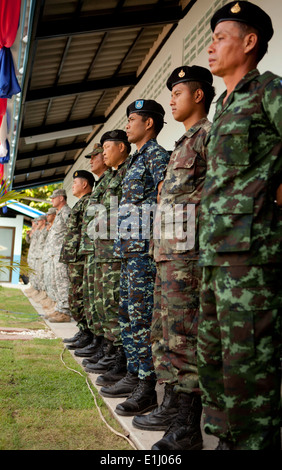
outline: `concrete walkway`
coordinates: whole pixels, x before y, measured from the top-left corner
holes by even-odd
[[[152,445],[160,439],[161,439],[164,433],[163,431],[142,431],[132,426],[132,417],[124,417],[117,414],[114,411],[117,404],[125,400],[125,398],[108,398],[102,397],[104,401],[124,430],[124,434],[129,438],[136,448],[138,450],[151,450]],[[67,323],[50,323],[48,320],[44,319],[49,328],[52,330],[55,336],[62,339],[72,337],[78,330],[74,321]],[[203,450],[213,450],[217,445],[217,439],[212,436],[207,436],[203,431],[204,445]],[[33,307],[37,310],[38,314],[43,317],[44,311],[40,304],[36,303],[30,298],[28,298]],[[95,384],[96,379],[99,375],[92,373],[88,373],[89,380],[90,380],[98,391],[98,393],[101,387]],[[163,386],[157,386],[158,403],[162,402],[163,390]],[[23,293],[29,286],[19,284],[18,286],[12,285],[8,285],[6,283],[2,286],[9,287],[16,287],[21,289]],[[77,362],[81,365],[83,358],[80,358],[74,355],[74,351],[68,350]]]

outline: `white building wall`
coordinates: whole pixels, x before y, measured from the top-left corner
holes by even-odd
[[[15,232],[14,246],[13,255],[13,260],[16,266],[21,261],[22,243],[22,233],[24,217],[22,215],[18,215],[14,218],[10,218],[0,217],[0,226],[5,227],[12,227],[16,229]],[[19,268],[15,267],[12,273],[12,277],[11,284],[18,284],[19,280],[20,272]]]
[[[112,116],[95,138],[95,142],[99,142],[100,138],[104,132],[119,128],[124,130],[127,121],[126,114],[126,108],[130,103],[139,98],[156,100],[163,106],[166,112],[165,119],[166,124],[156,140],[167,150],[173,150],[175,141],[183,134],[185,130],[182,124],[175,121],[172,117],[169,104],[170,98],[170,93],[166,86],[166,81],[171,72],[177,67],[184,65],[199,65],[209,68],[207,48],[211,41],[212,33],[210,27],[210,18],[217,9],[226,4],[230,0],[198,0],[177,27],[139,83]],[[282,10],[282,0],[277,0],[254,0],[252,1],[266,11],[272,19],[274,31],[274,35],[269,44],[269,51],[259,64],[258,68],[261,73],[268,70],[282,76],[281,46],[282,42],[282,30],[281,26]],[[64,186],[68,195],[68,204],[72,207],[77,200],[72,194],[71,188],[73,172],[79,169],[89,170],[89,160],[83,157],[92,150],[93,142],[83,152],[65,179]],[[214,76],[214,84],[216,91],[216,99],[225,89],[222,79]],[[213,103],[209,115],[211,121],[214,113],[215,106]],[[136,147],[132,145],[132,153]]]

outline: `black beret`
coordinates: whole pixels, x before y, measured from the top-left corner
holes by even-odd
[[[149,100],[139,99],[131,103],[127,108],[127,117],[132,113],[143,113],[148,114],[159,115],[163,118],[164,118],[165,112],[163,108],[160,104],[153,100]]]
[[[94,183],[94,178],[93,174],[88,171],[84,170],[78,170],[74,172],[73,177],[74,178],[82,178],[86,179],[91,187],[93,187]]]
[[[93,147],[93,149],[89,154],[85,155],[85,158],[91,158],[91,156],[96,155],[100,153],[103,153],[103,149],[101,145],[99,144],[101,143],[95,143]]]
[[[184,66],[176,68],[171,74],[167,81],[167,86],[170,91],[172,90],[173,86],[179,83],[184,82],[196,81],[205,82],[212,86],[213,82],[213,77],[210,71],[204,67],[193,65],[195,66]]]
[[[234,1],[227,4],[217,11],[215,13],[211,19],[211,28],[213,32],[217,24],[224,21],[236,21],[244,23],[249,25],[255,28],[260,32],[262,39],[268,42],[271,38],[273,34],[273,30],[271,18],[258,6],[247,1]]]
[[[128,140],[126,132],[122,130],[116,129],[118,130],[114,130],[106,132],[103,134],[100,140],[101,146],[106,141],[114,141],[123,142],[127,144],[129,143]]]
[[[103,134],[100,141],[100,142],[102,146],[105,141],[109,141],[122,142],[126,144],[127,149],[129,153],[131,149],[131,146],[128,140],[126,132],[122,130],[118,129],[115,130],[109,131]]]

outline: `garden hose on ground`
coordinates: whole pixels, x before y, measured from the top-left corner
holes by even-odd
[[[118,436],[122,438],[127,440],[127,442],[135,449],[133,450],[137,450],[135,446],[131,440],[126,436],[118,432],[108,424],[103,415],[97,402],[96,397],[92,389],[88,379],[88,376],[86,376],[86,383],[94,399],[95,405],[102,420],[111,431]],[[83,374],[80,372],[67,366],[65,362],[64,363],[63,355],[66,349],[65,345],[64,348],[61,354],[61,360],[66,368],[78,374],[83,378]]]

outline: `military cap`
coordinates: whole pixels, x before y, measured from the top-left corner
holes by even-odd
[[[110,131],[103,134],[101,138],[101,145],[103,145],[105,141],[110,141],[123,142],[126,146],[129,153],[131,149],[131,146],[128,140],[126,132],[122,130],[117,129],[117,130]]]
[[[244,23],[249,25],[253,27],[259,31],[263,40],[267,42],[270,40],[273,34],[273,30],[271,18],[258,6],[248,1],[234,1],[227,4],[215,12],[215,13],[211,19],[211,28],[213,32],[218,23],[225,21],[236,21]]]
[[[106,132],[103,134],[100,141],[100,142],[102,146],[105,141],[114,141],[123,142],[127,144],[128,144],[128,139],[125,131],[117,129],[118,130],[114,130]]]
[[[131,103],[127,108],[127,117],[132,113],[143,113],[151,115],[151,114],[155,115],[159,115],[163,118],[164,118],[165,112],[163,108],[160,104],[153,100],[149,100],[139,99]]]
[[[66,192],[64,189],[56,189],[56,191],[55,189],[50,197],[51,199],[56,197],[58,196],[62,196],[67,197]]]
[[[89,154],[85,155],[85,158],[91,158],[91,156],[93,156],[103,152],[103,149],[100,143],[95,143],[93,147],[93,149]]]
[[[37,217],[37,221],[45,220],[46,222],[47,218],[46,215],[42,214],[44,215],[39,215],[41,216]]]
[[[94,183],[94,177],[92,173],[88,171],[84,170],[78,170],[73,173],[73,178],[82,178],[86,179],[91,187],[93,187]]]
[[[167,86],[170,91],[172,90],[173,86],[179,83],[184,82],[196,81],[205,82],[212,86],[213,82],[213,77],[210,71],[203,67],[194,65],[192,66],[184,66],[176,68],[171,74],[167,81]]]
[[[51,207],[53,208],[49,208],[46,214],[46,216],[54,214],[56,214],[57,210],[58,209]]]

